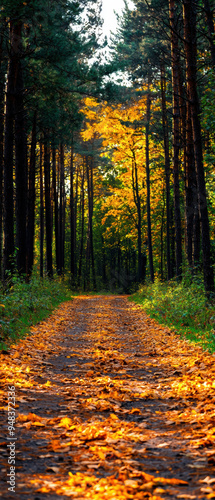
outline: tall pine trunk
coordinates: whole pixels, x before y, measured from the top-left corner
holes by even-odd
[[[65,191],[64,170],[64,148],[62,144],[60,146],[60,196],[59,217],[59,265],[60,263],[59,270],[60,274],[62,274],[64,269],[64,240],[65,218],[65,207],[64,203],[65,195]]]
[[[53,192],[54,212],[54,221],[55,241],[56,265],[56,269],[58,274],[60,274],[60,264],[59,257],[60,253],[59,246],[59,230],[58,209],[58,199],[57,178],[56,157],[56,149],[54,145],[52,147],[52,176]]]
[[[27,276],[31,275],[33,269],[34,259],[34,245],[35,223],[35,186],[36,164],[36,124],[37,114],[35,110],[33,121],[31,143],[30,161],[29,168],[28,193],[28,204],[27,227]]]
[[[142,246],[142,231],[141,224],[142,220],[141,213],[141,202],[139,193],[138,178],[138,173],[135,155],[135,151],[133,149],[132,154],[133,154],[132,163],[132,182],[133,192],[134,202],[136,206],[137,210],[137,228],[138,238],[137,242],[138,258],[138,268],[137,281],[141,283],[143,276],[143,271]]]
[[[148,245],[149,259],[150,275],[151,281],[153,284],[154,280],[154,271],[153,258],[152,247],[151,224],[151,213],[150,190],[150,176],[149,153],[149,133],[150,115],[151,97],[149,92],[148,90],[147,98],[146,121],[146,145],[145,149],[146,153],[146,173],[147,195],[147,217],[148,239]]]
[[[40,277],[43,278],[43,272],[44,268],[43,261],[44,241],[44,203],[43,182],[43,147],[42,138],[40,138]]]
[[[176,9],[175,4],[175,0],[169,0],[170,23],[171,33],[171,49],[172,71],[173,102],[173,169],[174,191],[174,203],[175,225],[176,258],[176,275],[179,280],[182,276],[182,247],[181,224],[180,198],[179,179],[179,169],[180,163],[179,159],[180,145],[180,117],[179,94],[179,73],[180,57],[178,43],[177,28],[175,20],[175,13]]]
[[[194,0],[184,0],[183,7],[184,29],[185,49],[187,80],[188,97],[190,101],[194,148],[195,166],[197,179],[198,201],[201,229],[201,241],[203,261],[204,283],[206,293],[209,292],[214,291],[214,283],[213,268],[211,264],[210,244],[209,223],[207,204],[204,169],[203,163],[202,144],[200,117],[200,111],[198,94],[197,89],[197,73],[196,62],[197,58],[196,35],[196,5]]]
[[[2,258],[3,240],[2,235],[3,237],[2,231],[3,233],[3,173],[4,151],[4,83],[5,85],[3,72],[1,66],[0,69],[0,280],[2,276]]]
[[[70,263],[71,279],[73,283],[74,281],[76,272],[75,257],[76,229],[75,210],[74,189],[74,158],[73,145],[72,143],[71,150],[70,172],[70,229],[71,233],[70,238],[70,253],[71,251],[70,260],[71,258]]]
[[[13,263],[15,249],[14,238],[14,203],[13,180],[13,160],[14,138],[14,89],[15,67],[15,60],[13,48],[13,44],[14,36],[12,23],[10,23],[10,47],[8,69],[7,77],[6,94],[5,119],[4,144],[4,169],[3,173],[4,193],[3,199],[4,213],[3,217],[4,237],[3,271],[3,275],[5,280],[9,277],[14,268],[14,261]]]
[[[14,22],[13,28],[15,68],[14,81],[14,102],[15,124],[15,162],[16,184],[16,227],[17,269],[20,274],[26,273],[26,265],[27,247],[26,243],[27,229],[27,161],[27,137],[25,127],[24,91],[23,73],[22,66],[22,21]]]
[[[162,120],[164,143],[165,167],[165,172],[166,194],[166,248],[167,270],[167,278],[169,281],[172,277],[171,255],[170,246],[170,162],[169,147],[168,124],[167,116],[166,95],[166,84],[165,73],[163,65],[161,65],[161,87],[162,109]]]
[[[83,257],[84,237],[84,216],[85,200],[84,183],[85,173],[85,169],[84,160],[83,162],[83,168],[81,181],[80,200],[80,227],[81,231],[80,238],[79,262],[78,273],[78,285],[80,285],[82,273]]]
[[[196,192],[196,183],[194,155],[192,129],[191,114],[190,103],[187,95],[186,116],[186,137],[185,160],[184,164],[185,176],[185,223],[186,235],[185,239],[186,243],[186,253],[189,266],[192,268],[193,264],[193,253],[194,231],[194,207]]]
[[[47,134],[45,134],[44,141],[44,166],[45,188],[45,212],[46,234],[46,255],[47,275],[51,278],[53,275],[52,252],[52,221],[51,200],[50,177],[50,154]]]
[[[93,183],[93,158],[91,157],[87,157],[86,160],[87,183],[88,185],[88,211],[89,229],[88,233],[89,239],[89,248],[88,252],[87,251],[87,256],[88,258],[88,254],[89,251],[89,258],[91,257],[93,285],[94,290],[96,290],[96,283],[95,268],[94,257],[93,236]]]

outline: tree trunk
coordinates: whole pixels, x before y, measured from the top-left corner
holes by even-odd
[[[35,179],[36,157],[36,120],[37,114],[35,110],[32,131],[31,148],[30,159],[29,172],[28,195],[28,205],[27,228],[27,276],[30,276],[32,272],[34,260],[34,244],[35,222]]]
[[[203,161],[202,146],[201,128],[199,116],[200,115],[199,100],[197,90],[197,76],[196,61],[197,57],[196,40],[196,3],[192,0],[184,0],[183,7],[184,28],[185,48],[187,79],[188,96],[190,101],[194,148],[195,164],[197,180],[198,201],[201,229],[201,241],[203,260],[204,283],[206,294],[214,290],[214,283],[213,268],[211,264],[210,245],[209,223],[208,214],[205,181]]]
[[[21,63],[22,49],[21,36],[22,38],[22,22],[15,22],[13,26],[14,38],[15,73],[14,78],[15,82],[14,87],[14,101],[15,123],[15,161],[16,183],[16,233],[17,263],[17,269],[20,274],[26,273],[26,265],[27,247],[26,243],[27,229],[27,166],[26,162],[27,154],[27,139],[25,127],[24,93],[24,88],[22,67]],[[20,40],[19,44],[16,40]]]
[[[167,115],[166,98],[166,82],[164,69],[162,64],[161,69],[161,86],[162,108],[162,119],[163,131],[164,143],[165,165],[165,171],[166,193],[166,233],[167,237],[166,244],[167,269],[167,278],[169,281],[172,277],[172,271],[170,249],[170,161],[169,148],[168,125]]]
[[[70,240],[70,253],[71,251],[70,259],[71,265],[70,263],[71,279],[73,283],[74,281],[76,272],[75,257],[75,245],[76,239],[75,235],[76,231],[75,214],[75,210],[74,189],[74,158],[73,145],[72,143],[71,149],[71,153],[70,172],[70,229],[71,233]]]
[[[3,267],[3,273],[4,279],[7,279],[14,270],[14,261],[13,263],[15,249],[14,240],[14,217],[13,180],[13,158],[14,136],[14,130],[13,126],[14,122],[14,86],[15,64],[12,47],[13,45],[13,28],[11,23],[10,25],[10,33],[11,47],[7,78],[6,95],[5,129],[4,146],[4,170],[3,174],[4,192],[4,219],[3,223],[4,229],[4,244]]]
[[[154,274],[153,257],[152,248],[151,225],[151,216],[150,193],[150,179],[149,156],[149,131],[150,115],[151,97],[149,92],[148,91],[147,98],[146,123],[146,149],[145,147],[146,155],[146,173],[147,195],[147,216],[148,238],[148,243],[149,261],[150,273],[151,281],[153,284],[154,280]]]
[[[194,218],[194,198],[196,189],[195,182],[196,177],[195,174],[195,166],[194,157],[193,138],[192,133],[191,112],[189,100],[187,97],[186,116],[186,139],[185,160],[184,164],[185,174],[185,225],[186,233],[185,237],[186,245],[186,252],[188,263],[191,269],[193,265],[193,239],[194,231],[193,233],[194,225],[193,226]]]
[[[3,228],[3,173],[4,151],[4,86],[5,84],[3,72],[3,71],[0,65],[0,280],[2,277],[2,256],[3,240],[2,236]]]
[[[179,164],[180,141],[180,117],[179,94],[179,73],[180,57],[178,44],[177,29],[175,21],[175,0],[169,0],[170,21],[171,35],[171,49],[172,71],[173,102],[173,169],[174,191],[174,200],[175,222],[176,257],[176,275],[179,280],[182,276],[182,250],[181,227],[180,197],[179,182],[179,170],[180,162]]]
[[[78,278],[78,285],[80,285],[80,283],[82,272],[83,255],[84,237],[84,208],[85,204],[84,189],[84,179],[85,175],[84,168],[84,161],[83,164],[83,168],[81,184],[80,203],[80,209],[81,221],[80,219],[81,225],[81,231],[80,244],[79,259]]]
[[[44,205],[43,184],[43,150],[42,137],[40,140],[40,277],[43,278],[43,258],[44,238]]]
[[[136,206],[137,210],[137,225],[138,239],[137,243],[138,255],[138,268],[137,281],[140,282],[142,281],[142,271],[143,267],[142,262],[142,235],[141,220],[142,222],[141,213],[141,204],[139,192],[138,181],[138,174],[135,155],[135,151],[133,151],[132,166],[132,182],[133,192],[134,202]]]
[[[164,244],[163,240],[164,232],[164,218],[165,208],[165,204],[164,187],[163,189],[163,204],[161,216],[161,228],[160,237],[161,245],[160,256],[161,254],[160,263],[160,271],[161,279],[163,282],[164,277],[163,264],[163,256]]]
[[[48,277],[52,278],[53,274],[52,257],[52,222],[51,203],[50,180],[50,155],[47,135],[46,134],[44,145],[44,166],[45,188],[45,211],[46,233],[46,251],[47,273]]]
[[[58,210],[58,194],[57,185],[56,164],[56,150],[54,145],[53,144],[52,151],[52,177],[53,191],[54,211],[54,218],[55,238],[55,242],[56,262],[56,266],[57,274],[60,274],[60,270],[59,253],[60,255],[59,246],[59,231]]]
[[[96,284],[95,267],[94,258],[93,237],[93,225],[92,221],[93,217],[93,158],[91,157],[87,157],[86,162],[87,181],[88,185],[88,206],[89,228],[89,255],[91,258],[92,271],[93,285],[94,290],[96,290]]]
[[[106,269],[106,252],[104,239],[102,234],[101,238],[102,254],[102,278],[103,284],[106,284],[107,280]]]
[[[62,144],[60,146],[60,197],[59,218],[59,232],[60,252],[60,256],[59,260],[60,264],[59,270],[60,274],[62,274],[64,269],[64,192],[65,188],[64,183],[64,148]]]

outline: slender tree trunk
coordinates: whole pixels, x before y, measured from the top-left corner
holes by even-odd
[[[201,240],[203,260],[204,284],[206,293],[214,291],[214,281],[213,268],[211,264],[210,245],[209,223],[206,192],[204,170],[203,162],[202,145],[201,128],[199,116],[200,115],[199,100],[197,90],[197,76],[196,61],[197,57],[196,40],[196,5],[194,0],[184,0],[183,7],[184,28],[185,48],[187,79],[188,96],[190,100],[194,148],[195,164],[197,178],[198,200],[201,228]]]
[[[59,250],[59,231],[58,210],[58,194],[57,185],[56,164],[56,149],[54,145],[53,144],[52,151],[52,175],[53,191],[54,211],[54,219],[55,237],[55,241],[56,261],[56,269],[58,274],[60,273]]]
[[[117,274],[118,286],[119,288],[123,280],[121,274],[121,248],[120,237],[118,234],[117,251]]]
[[[50,180],[50,155],[47,135],[45,135],[44,150],[44,166],[45,188],[45,210],[46,232],[46,252],[47,270],[47,274],[50,278],[53,276],[52,255],[52,222],[51,203]]]
[[[13,195],[14,197],[13,188],[13,159],[14,137],[14,130],[13,126],[14,122],[14,85],[15,63],[13,53],[13,28],[11,23],[10,25],[10,37],[11,43],[7,77],[6,96],[5,130],[4,139],[4,170],[3,174],[4,192],[4,219],[3,223],[4,227],[4,244],[3,267],[4,279],[6,279],[14,269],[14,261],[13,263],[15,249],[14,240],[14,202]]]
[[[175,231],[174,218],[174,214],[173,201],[170,206],[170,233],[171,251],[171,267],[173,272],[173,276],[175,275],[176,265],[176,260],[175,255],[176,257],[175,244]]]
[[[2,236],[3,228],[3,173],[4,151],[4,86],[5,84],[3,72],[2,68],[0,66],[0,280],[2,277],[2,258],[3,240]]]
[[[31,148],[30,159],[29,172],[28,195],[28,206],[27,229],[27,276],[31,275],[33,267],[34,259],[34,244],[35,222],[35,186],[36,164],[36,126],[37,114],[35,110],[32,129]]]
[[[191,113],[189,99],[187,99],[186,126],[186,141],[185,160],[184,164],[185,168],[185,213],[186,235],[186,251],[188,263],[191,268],[193,265],[193,234],[194,225],[193,227],[194,217],[194,198],[196,189],[195,182],[195,167],[194,156],[193,139],[192,132]]]
[[[1,22],[0,49],[0,279],[2,279],[3,261],[3,180],[4,158],[4,108],[5,86],[5,76],[6,70],[4,67],[4,57],[3,44],[5,35],[6,27],[6,19],[2,18]]]
[[[197,190],[195,194],[194,206],[194,210],[193,231],[193,260],[194,270],[196,269],[198,270],[200,266],[200,262],[201,242],[201,231],[200,224],[199,209],[198,205]]]
[[[74,160],[73,143],[71,146],[71,153],[70,174],[70,222],[71,238],[70,242],[71,252],[71,257],[70,255],[71,262],[70,266],[71,274],[71,279],[73,283],[75,276],[76,267],[75,262],[75,243],[76,239],[75,235],[76,231],[75,214],[75,210],[74,189]]]
[[[106,284],[107,280],[106,269],[106,252],[104,240],[103,236],[103,234],[101,238],[102,252],[102,279],[104,284]]]
[[[89,228],[89,255],[91,258],[92,271],[93,285],[94,290],[96,290],[96,284],[95,267],[94,258],[93,237],[93,225],[92,221],[93,217],[93,158],[91,157],[87,157],[86,162],[87,181],[88,185],[88,206]]]
[[[62,274],[64,269],[64,148],[62,144],[60,146],[60,197],[59,218],[59,231],[60,251],[60,274]]]
[[[172,271],[170,249],[170,161],[169,148],[168,125],[167,115],[166,98],[166,82],[164,69],[162,64],[161,69],[161,86],[162,108],[162,119],[163,131],[164,143],[165,165],[165,171],[166,193],[166,232],[167,236],[166,245],[167,269],[167,278],[169,281],[172,277]]]
[[[74,226],[75,230],[74,235],[74,241],[75,259],[75,276],[77,276],[77,235],[77,222],[78,204],[78,192],[79,174],[79,169],[77,166],[76,171],[75,187],[74,198]]]
[[[141,202],[139,193],[138,180],[138,174],[135,155],[135,153],[133,150],[132,167],[132,182],[133,192],[134,202],[136,206],[137,210],[137,225],[138,239],[137,243],[138,255],[138,268],[137,281],[140,282],[142,281],[142,270],[143,272],[142,265],[142,231],[141,224],[142,220],[141,215]]]
[[[83,163],[83,168],[81,184],[80,203],[81,224],[81,229],[80,246],[79,259],[78,278],[78,285],[80,285],[80,283],[82,272],[83,256],[84,236],[84,209],[85,205],[84,188],[84,179],[85,175],[84,168],[84,161]]]
[[[43,278],[43,259],[44,239],[44,205],[43,184],[43,150],[42,137],[40,140],[40,277]]]
[[[26,243],[27,229],[27,166],[26,162],[27,154],[27,137],[25,127],[24,93],[23,73],[21,61],[22,51],[22,21],[14,23],[13,29],[14,33],[15,74],[14,97],[15,127],[15,161],[16,183],[16,236],[17,258],[17,269],[20,274],[26,273],[26,265],[27,247]],[[19,44],[16,40],[20,40]]]
[[[161,248],[160,255],[161,253],[160,265],[160,269],[161,279],[162,281],[164,277],[163,266],[163,259],[164,243],[163,239],[164,229],[164,219],[165,207],[165,203],[164,188],[163,191],[163,204],[161,216],[161,231],[160,235],[161,243]]]
[[[173,169],[174,191],[174,201],[175,223],[176,256],[176,275],[179,280],[182,276],[182,249],[181,226],[180,198],[179,181],[179,168],[180,164],[179,160],[180,144],[180,117],[179,94],[179,73],[180,57],[178,44],[177,29],[175,21],[175,0],[169,0],[170,21],[171,35],[171,49],[172,71],[173,102]]]
[[[84,286],[84,291],[90,289],[90,235],[89,218],[88,221],[87,237],[86,250],[85,267]]]
[[[151,281],[153,284],[154,280],[154,272],[153,257],[152,248],[151,225],[151,215],[150,192],[150,182],[149,149],[149,133],[150,115],[151,97],[149,92],[148,90],[147,99],[146,122],[146,149],[145,147],[146,155],[146,173],[147,195],[147,215],[148,237],[148,243],[149,261],[150,273]]]
[[[89,168],[90,178],[90,187],[91,197],[90,195],[91,201],[91,206],[90,225],[90,238],[91,254],[92,272],[93,282],[93,287],[95,292],[97,287],[96,282],[95,262],[94,256],[94,252],[93,235],[93,209],[94,195],[93,176],[94,159],[91,156]]]

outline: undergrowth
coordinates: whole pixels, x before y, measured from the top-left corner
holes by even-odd
[[[29,331],[29,327],[46,318],[54,308],[58,306],[60,303],[71,299],[71,293],[63,281],[58,278],[55,279],[41,278],[34,276],[28,284],[18,277],[14,277],[12,287],[6,292],[0,290],[0,350],[4,349],[7,350],[11,343],[13,343],[18,339],[23,336]]]
[[[215,353],[215,299],[208,300],[205,295],[203,283],[201,279],[196,277],[192,281],[186,277],[180,284],[173,281],[168,283],[155,280],[155,283],[142,286],[137,293],[133,294],[130,299],[141,305],[150,317],[155,318],[160,324],[167,325],[182,336],[186,337],[189,341],[199,342],[203,348]]]

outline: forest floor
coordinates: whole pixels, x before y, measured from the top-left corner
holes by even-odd
[[[124,296],[80,296],[63,304],[46,320],[31,328],[31,333],[23,340],[12,346],[9,352],[1,353],[0,379],[1,383],[0,434],[0,461],[1,467],[0,498],[25,500],[62,499],[70,498],[99,500],[148,499],[215,499],[215,356],[203,351],[199,346],[188,342],[148,317],[140,307],[131,302]],[[15,395],[16,423],[12,422]],[[13,484],[15,471],[15,489]]]

